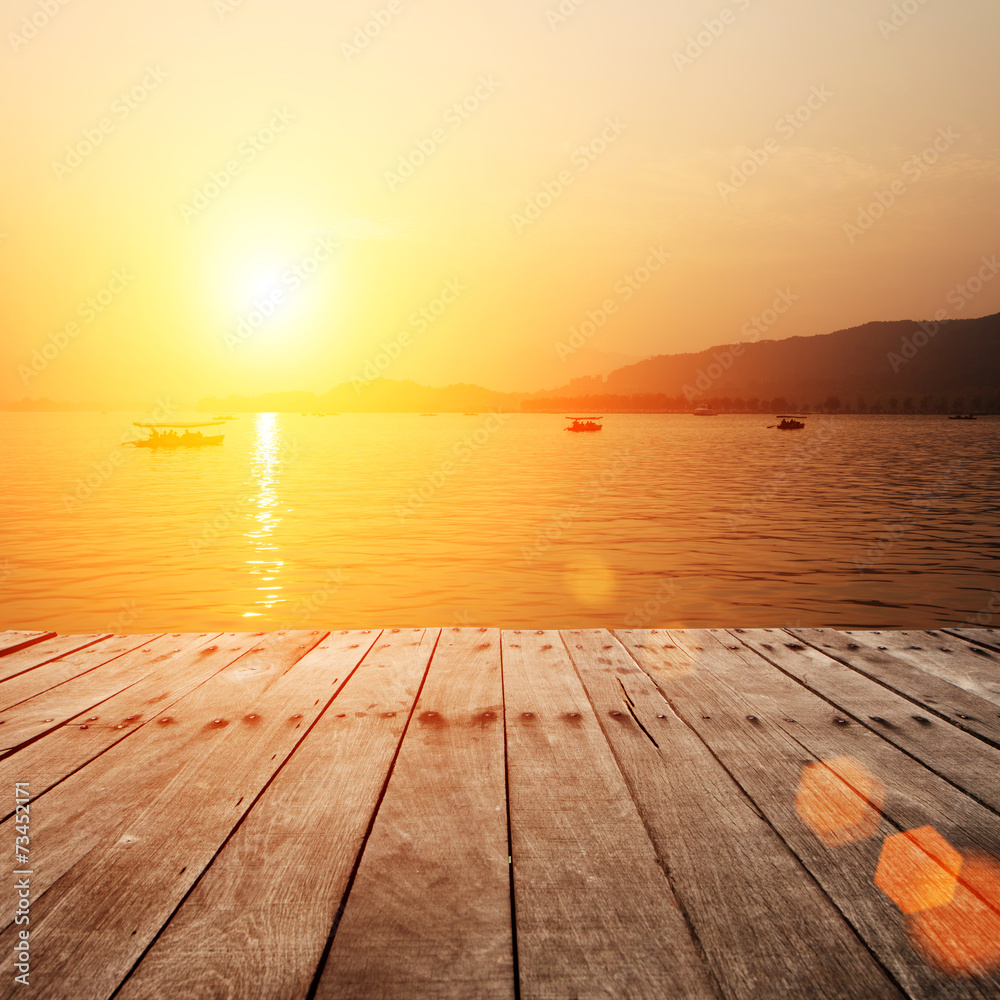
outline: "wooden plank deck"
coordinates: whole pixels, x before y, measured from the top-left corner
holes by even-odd
[[[547,1000],[615,998],[926,1000],[1000,997],[1000,642],[994,629],[885,632],[820,629],[564,630],[431,629],[135,636],[0,632],[0,846],[9,862],[0,897],[0,995],[93,1000],[161,998]]]

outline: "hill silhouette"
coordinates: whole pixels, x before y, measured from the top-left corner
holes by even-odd
[[[970,408],[996,407],[1000,393],[1000,313],[976,319],[876,322],[823,335],[725,345],[696,353],[656,356],[615,370],[604,378],[574,379],[563,387],[534,394],[526,408],[543,409],[545,400],[660,397],[681,408],[703,402],[759,403],[780,399],[784,405],[822,407],[833,400],[848,409],[950,409],[957,401]]]

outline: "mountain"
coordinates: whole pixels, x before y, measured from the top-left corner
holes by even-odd
[[[824,335],[725,345],[696,353],[657,356],[615,370],[604,378],[577,379],[560,388],[535,394],[531,399],[656,395],[691,403],[716,400],[768,400],[780,396],[795,405],[821,405],[833,396],[843,405],[867,410],[874,401],[898,401],[929,396],[986,400],[1000,392],[1000,313],[976,319],[874,322]]]

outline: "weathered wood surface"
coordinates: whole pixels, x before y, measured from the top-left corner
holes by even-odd
[[[30,988],[14,982],[17,896],[12,875],[0,887],[0,995],[97,1000],[383,998],[680,998],[860,1000],[984,1000],[1000,995],[996,968],[946,976],[916,944],[910,920],[874,881],[884,841],[890,835],[930,825],[963,856],[1000,855],[1000,647],[995,629],[844,633],[826,629],[505,631],[447,628],[356,632],[133,636],[0,632],[0,783],[9,796],[0,821],[0,848],[14,861],[14,782],[30,789]],[[865,822],[841,841],[813,825],[797,803],[814,769]],[[1000,900],[965,879],[962,868],[955,892],[1000,926]]]
[[[22,631],[13,630],[0,633],[0,657],[35,644],[49,638],[53,638],[57,633],[42,631]]]
[[[379,807],[318,984],[317,999],[387,997],[443,997],[511,1000],[514,996],[514,964],[510,899],[504,759],[503,699],[498,631],[454,628],[442,632],[383,800]]]
[[[508,738],[510,819],[522,997],[528,1000],[561,996],[635,998],[662,996],[708,999],[719,995],[645,829],[639,812],[557,632],[513,631],[504,636],[504,673]]]

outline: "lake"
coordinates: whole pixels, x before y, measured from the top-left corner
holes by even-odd
[[[997,483],[1000,479],[1000,417],[958,423],[939,416],[811,416],[802,432],[767,429],[772,415],[608,415],[598,434],[566,434],[561,415],[247,414],[227,425],[222,447],[153,450],[122,447],[134,414],[0,413],[2,627],[79,632],[238,631],[464,625],[522,628],[613,627],[810,626],[919,628],[1000,621]]]

